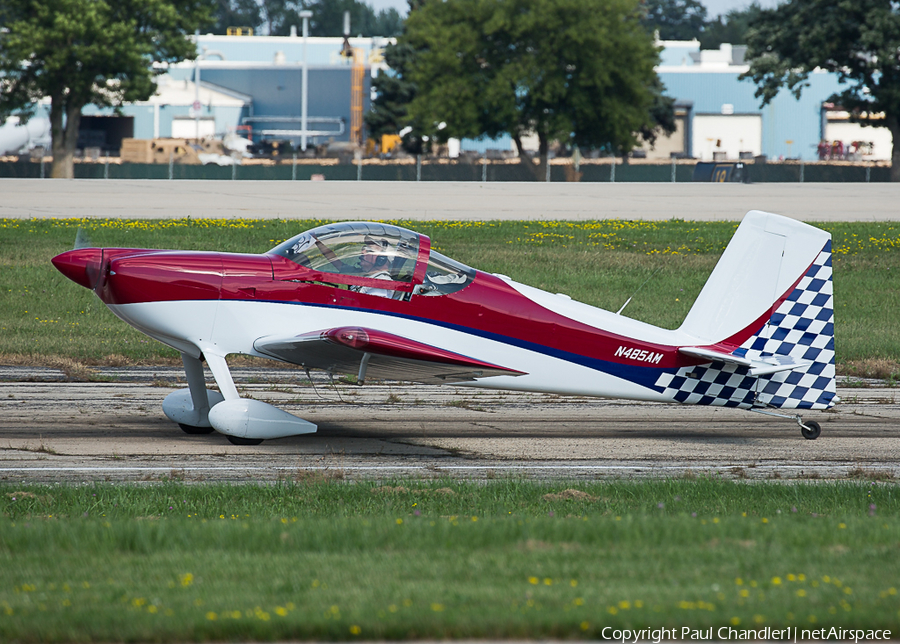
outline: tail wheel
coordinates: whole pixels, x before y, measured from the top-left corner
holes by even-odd
[[[821,429],[820,425],[814,421],[806,421],[801,426],[801,433],[804,438],[808,440],[815,440],[820,435]]]
[[[253,439],[227,435],[227,438],[232,444],[242,446],[252,446],[261,444],[263,441],[263,439]]]

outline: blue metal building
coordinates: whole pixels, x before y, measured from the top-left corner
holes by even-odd
[[[685,152],[691,157],[706,158],[717,149],[715,143],[742,136],[746,147],[738,151],[765,155],[771,158],[788,158],[817,159],[816,148],[821,139],[826,137],[823,104],[841,88],[837,75],[824,72],[815,72],[810,75],[808,85],[798,100],[788,90],[782,90],[774,100],[765,107],[760,107],[761,100],[753,96],[757,88],[752,81],[738,79],[748,68],[743,59],[745,48],[724,44],[720,50],[701,51],[697,41],[682,42],[664,42],[658,73],[666,88],[666,93],[688,108],[689,127],[685,139]],[[738,156],[722,149],[730,159]]]
[[[111,149],[124,135],[144,139],[182,135],[191,119],[202,120],[206,133],[221,135],[238,126],[251,125],[257,134],[269,132],[273,138],[299,139],[304,51],[303,37],[233,36],[197,35],[199,61],[168,66],[160,83],[160,91],[148,101],[125,106],[121,112],[125,121],[105,126],[103,119],[93,119],[98,142],[106,129],[106,146]],[[705,158],[734,158],[760,155],[815,160],[817,143],[828,136],[829,119],[823,104],[841,87],[836,74],[813,72],[799,100],[785,89],[768,105],[762,109],[753,82],[738,79],[747,69],[743,59],[745,47],[726,45],[715,51],[701,51],[697,41],[659,43],[662,48],[658,75],[678,106],[679,129],[671,139],[659,142],[647,155],[666,158],[673,154]],[[308,129],[320,133],[310,137],[310,144],[349,140],[351,116],[351,60],[341,55],[343,38],[308,38],[305,53],[309,81]],[[350,38],[350,43],[366,66],[362,94],[364,112],[371,104],[371,78],[386,69],[381,52],[391,40],[375,38]],[[513,143],[508,136],[495,140],[461,141],[461,150],[511,149]],[[117,119],[112,110],[88,107],[84,116]],[[200,91],[193,84],[199,69]]]
[[[161,69],[157,93],[147,101],[128,104],[118,111],[88,105],[84,110],[79,147],[97,147],[111,151],[117,150],[123,138],[143,139],[193,137],[196,130],[192,124],[197,121],[201,135],[224,135],[240,126],[252,126],[257,141],[262,137],[299,142],[301,125],[302,75],[304,56],[303,37],[260,37],[197,35],[198,61],[187,61]],[[341,55],[344,38],[309,38],[305,53],[308,72],[308,129],[319,133],[309,136],[308,145],[338,141],[349,141],[351,117],[351,59]],[[382,50],[390,41],[377,38],[350,38],[349,43],[365,66],[361,94],[362,112],[366,113],[371,103],[371,77],[383,68]],[[37,116],[48,116],[49,104],[41,104]],[[199,87],[194,83],[199,74]]]

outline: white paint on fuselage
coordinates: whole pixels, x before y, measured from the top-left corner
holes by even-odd
[[[218,305],[218,299],[208,301],[172,302],[155,302],[119,305],[106,303],[112,313],[141,332],[181,352],[199,358],[201,343],[212,338],[212,327]],[[181,304],[191,305],[186,307]]]
[[[529,300],[557,314],[608,333],[632,339],[638,342],[644,342],[676,347],[697,344],[705,344],[706,342],[677,330],[667,330],[615,313],[510,280],[508,284]]]
[[[256,339],[271,335],[298,335],[344,326],[358,326],[380,330],[525,373],[527,375],[492,377],[459,385],[473,387],[670,402],[658,393],[628,380],[553,356],[510,344],[419,320],[361,310],[332,308],[302,304],[250,301],[199,301],[153,302],[109,306],[114,313],[143,332],[171,346],[174,337],[198,350],[224,356],[235,353],[266,357],[252,347]]]

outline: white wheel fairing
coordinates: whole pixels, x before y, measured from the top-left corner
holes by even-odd
[[[164,400],[162,406],[165,415],[171,420],[176,423],[188,425],[195,427],[212,427],[208,419],[208,410],[224,400],[222,394],[214,390],[206,390],[209,403],[209,407],[205,409],[196,409],[193,404],[191,393],[189,389],[182,389],[169,394]]]
[[[255,439],[271,439],[303,434],[314,433],[317,429],[316,425],[263,402],[250,399],[233,399],[220,402],[209,411],[209,420],[213,428],[222,433],[240,438]]]

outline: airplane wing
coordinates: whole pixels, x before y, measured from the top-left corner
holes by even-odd
[[[738,365],[749,369],[749,376],[764,376],[784,371],[807,367],[813,363],[809,361],[797,360],[790,356],[784,355],[767,356],[760,359],[751,359],[736,353],[730,353],[702,347],[681,347],[677,350],[683,354],[698,358]]]
[[[490,376],[519,376],[525,373],[462,355],[382,331],[357,327],[339,327],[321,331],[289,336],[265,336],[254,341],[254,348],[261,353],[311,369],[320,369],[333,373],[356,374],[361,385],[367,378],[414,381],[432,384],[446,384],[469,381]]]

